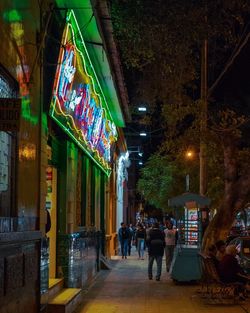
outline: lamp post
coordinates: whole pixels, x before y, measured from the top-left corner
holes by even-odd
[[[207,155],[206,150],[206,144],[204,138],[205,133],[207,128],[207,57],[208,43],[206,38],[204,42],[202,49],[201,80],[201,114],[200,129],[201,133],[200,140],[200,155],[199,153],[200,161],[200,194],[204,196],[206,194],[207,188],[207,164],[206,159]]]
[[[186,159],[190,160],[193,159],[194,155],[194,152],[193,151],[189,149],[189,150],[186,151],[185,155]],[[186,174],[186,192],[189,192],[190,190],[190,175],[188,174]]]

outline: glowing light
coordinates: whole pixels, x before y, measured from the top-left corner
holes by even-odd
[[[29,160],[35,160],[36,156],[36,146],[34,144],[28,143],[26,144],[22,144],[19,149],[19,159],[20,161]]]
[[[8,21],[6,22],[15,23],[21,21],[22,21],[22,17],[18,11],[16,10],[11,10],[9,11],[5,11],[3,14],[4,20]]]
[[[30,78],[30,71],[29,67],[27,63],[27,56],[25,52],[26,51],[24,41],[24,27],[22,22],[23,18],[19,11],[15,10],[5,11],[4,16],[5,20],[10,23],[10,35],[13,41],[17,44],[18,54],[16,70],[17,79],[19,84],[19,92],[22,99],[22,117],[30,122],[34,125],[38,123],[38,117],[31,114],[31,110],[30,93],[29,85],[28,85]]]
[[[194,155],[193,151],[189,150],[186,152],[186,158],[191,159]]]
[[[146,112],[147,110],[147,108],[145,107],[138,107],[138,111],[142,112]]]
[[[112,119],[106,99],[103,93],[86,48],[78,25],[73,11],[69,11],[67,15],[67,23],[63,34],[62,47],[60,53],[53,92],[53,99],[51,105],[50,114],[56,121],[99,166],[108,174],[110,173],[111,151],[112,144],[117,140],[117,133],[115,125]]]
[[[144,132],[140,132],[140,134],[139,135],[143,137],[146,137],[148,135]]]

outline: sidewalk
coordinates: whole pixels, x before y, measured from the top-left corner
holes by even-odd
[[[166,313],[170,312],[183,313],[241,313],[250,311],[250,301],[249,299],[240,305],[205,305],[196,293],[198,285],[177,285],[173,283],[168,273],[166,273],[164,261],[161,281],[148,280],[147,273],[147,254],[144,260],[138,260],[133,246],[133,255],[124,260],[119,257],[115,257],[111,262],[113,266],[112,270],[102,270],[93,284],[83,297],[82,307],[76,313]],[[154,274],[156,271],[156,265],[154,262]]]

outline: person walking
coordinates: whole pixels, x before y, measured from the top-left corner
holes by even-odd
[[[146,239],[146,232],[142,224],[139,224],[135,236],[137,252],[138,252],[138,259],[144,260],[145,241]]]
[[[149,236],[149,232],[152,228],[152,225],[148,223],[145,225],[146,229],[146,240],[147,240]]]
[[[155,222],[151,230],[149,231],[147,241],[146,241],[148,249],[149,256],[148,267],[148,277],[151,281],[153,277],[153,266],[154,260],[156,260],[157,268],[156,281],[160,281],[161,274],[162,268],[162,260],[164,252],[165,243],[164,232],[162,232],[159,228],[159,223]]]
[[[122,256],[122,259],[127,259],[128,247],[128,243],[130,234],[129,230],[126,226],[124,222],[123,222],[120,224],[121,226],[118,231],[118,238],[120,243]]]
[[[134,242],[135,238],[135,233],[133,227],[133,226],[131,223],[128,228],[129,232],[128,247],[128,254],[130,257],[131,253],[132,243]]]
[[[178,236],[177,230],[173,228],[173,223],[170,221],[169,220],[166,224],[166,229],[164,230],[165,238],[165,247],[166,265],[166,271],[169,272],[172,263],[174,252],[175,247],[177,242]]]

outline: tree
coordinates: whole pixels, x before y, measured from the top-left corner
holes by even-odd
[[[227,1],[219,0],[201,1],[191,0],[187,1],[181,0],[112,0],[112,19],[116,35],[120,48],[123,62],[129,79],[127,83],[132,85],[136,84],[138,88],[135,92],[135,98],[147,97],[150,101],[160,96],[166,104],[173,103],[182,104],[186,102],[187,98],[199,98],[200,72],[200,49],[205,37],[209,39],[209,81],[213,82],[220,72],[240,39],[245,25],[245,19],[250,10],[250,3],[246,0],[235,0]]]
[[[242,128],[248,120],[243,116],[240,117],[230,110],[219,112],[220,119],[219,126],[211,130],[216,133],[218,140],[222,147],[224,164],[224,194],[217,213],[208,226],[203,239],[203,249],[213,243],[217,240],[226,238],[235,218],[236,214],[240,211],[249,200],[250,196],[250,170],[249,166],[250,162],[250,149],[246,148],[240,149],[239,144],[241,136]]]
[[[170,195],[174,195],[181,192],[185,191],[185,181],[184,168],[182,173],[178,167],[165,156],[161,156],[160,154],[155,154],[150,157],[146,163],[145,167],[141,169],[141,177],[138,182],[138,189],[140,193],[144,196],[145,200],[149,202],[149,204],[153,205],[157,208],[161,208],[164,212],[168,207],[168,200]]]
[[[219,114],[220,103],[215,105],[218,110],[209,110],[208,130],[205,134],[201,134],[200,129],[200,50],[205,37],[208,41],[209,50],[208,59],[208,84],[212,84],[224,67],[228,59],[237,45],[243,38],[250,11],[250,3],[246,0],[233,0],[229,1],[219,0],[201,1],[165,0],[112,0],[112,18],[114,23],[115,33],[120,47],[127,77],[129,82],[128,86],[132,103],[143,100],[150,103],[153,109],[157,110],[157,103],[162,102],[161,114],[163,121],[161,126],[166,128],[165,137],[158,154],[168,156],[167,160],[160,160],[167,169],[162,171],[166,185],[160,184],[159,188],[167,188],[169,198],[172,191],[169,182],[174,181],[174,177],[181,168],[181,161],[185,148],[192,146],[199,153],[200,136],[205,136],[203,139],[207,145],[209,175],[208,180],[208,195],[214,200],[213,204],[217,209],[217,213],[207,230],[204,239],[204,247],[219,238],[224,239],[231,226],[236,213],[249,199],[249,180],[248,165],[244,160],[249,160],[249,150],[239,145],[242,125],[237,116],[227,115],[227,107]],[[147,176],[146,172],[152,170],[150,162],[142,174]],[[213,121],[217,118],[216,125],[220,125],[220,129],[213,127]],[[151,180],[155,181],[157,175],[161,176],[158,170]],[[149,182],[144,181],[145,185],[150,188]],[[162,200],[155,199],[159,206]],[[234,120],[233,129],[231,124]]]

